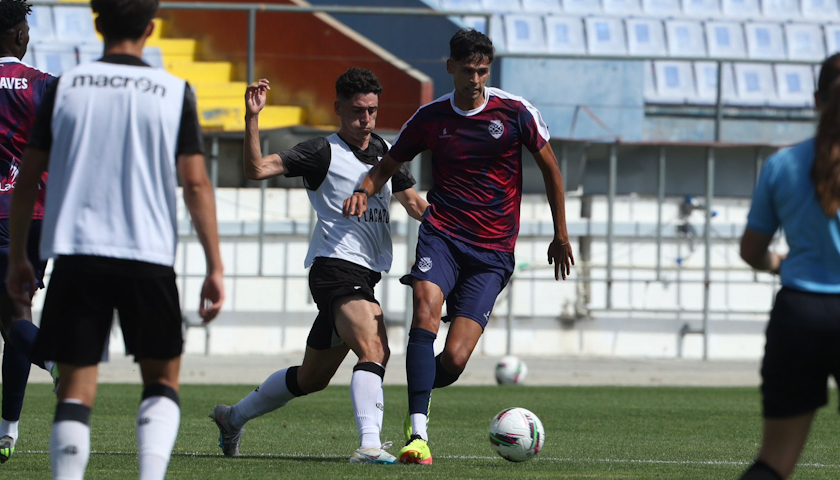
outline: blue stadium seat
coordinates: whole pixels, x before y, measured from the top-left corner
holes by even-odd
[[[682,56],[703,57],[707,56],[704,31],[701,23],[693,21],[683,20],[666,20],[665,25],[668,43],[668,51],[670,56]]]
[[[720,16],[720,6],[718,0],[685,0],[683,6],[683,10],[686,15],[704,17],[706,18]]]
[[[517,12],[521,11],[521,6],[518,0],[481,0],[480,4],[483,10],[502,13]]]
[[[163,68],[163,55],[161,49],[158,47],[145,47],[143,51],[143,60],[152,67],[157,68]]]
[[[792,60],[802,60],[821,61],[826,55],[823,34],[822,30],[819,25],[811,24],[791,24],[789,23],[784,25],[787,48],[788,58]]]
[[[721,9],[724,16],[735,18],[759,18],[761,15],[760,8],[758,0],[721,0]]]
[[[54,6],[53,9],[56,31],[56,37],[58,40],[76,43],[95,42],[100,41],[97,36],[95,31],[93,17],[91,9],[86,5],[80,6]]]
[[[625,43],[625,37],[624,26],[622,20],[618,18],[604,18],[588,17],[585,19],[588,53],[592,55],[626,55],[627,51]]]
[[[691,63],[687,62],[657,61],[654,64],[654,73],[656,80],[656,96],[650,100],[656,103],[676,103],[680,104],[693,101],[697,95]]]
[[[802,11],[803,17],[812,19],[823,20],[837,18],[838,14],[837,4],[836,0],[801,0],[802,4]]]
[[[30,35],[31,41],[36,43],[41,42],[49,42],[55,40],[55,24],[54,24],[52,8],[48,6],[34,6],[31,13],[28,18],[28,22],[30,27]]]
[[[762,106],[770,104],[776,101],[777,97],[772,66],[768,64],[750,64],[736,63],[734,67],[735,71],[737,98],[735,104],[749,106]]]
[[[787,107],[814,107],[813,93],[815,90],[815,78],[811,66],[805,65],[774,65],[778,97],[770,104],[774,106]]]
[[[76,49],[74,45],[65,43],[39,43],[29,47],[32,51],[32,56],[34,60],[34,66],[41,70],[56,76],[60,75],[65,71],[70,69],[76,66],[78,62]]]
[[[605,13],[620,15],[631,15],[641,13],[641,8],[639,0],[603,0],[603,9]]]
[[[546,45],[542,17],[535,15],[511,14],[513,15],[507,15],[503,18],[506,34],[506,43],[508,51],[513,52],[544,52],[546,49]]]
[[[586,54],[586,42],[584,36],[584,32],[582,19],[574,17],[562,16],[546,16],[545,20],[548,49],[549,53],[582,54]]]
[[[477,11],[481,11],[483,8],[481,4],[481,0],[439,0],[440,8],[443,10],[458,10]]]
[[[825,42],[827,49],[827,55],[831,55],[835,53],[840,52],[840,25],[830,24],[824,25],[825,37]]]
[[[530,12],[540,12],[544,13],[559,12],[561,9],[560,4],[560,0],[522,0],[522,10]]]
[[[709,55],[711,57],[740,58],[746,57],[746,51],[744,43],[744,37],[742,25],[738,23],[711,21],[705,24]]]
[[[88,43],[77,45],[78,57],[80,64],[92,62],[102,57],[104,50],[104,45],[101,43]]]
[[[628,52],[630,55],[647,56],[667,56],[663,24],[661,20],[643,19],[635,19],[631,18],[626,20],[627,35],[628,41]]]
[[[600,13],[601,9],[600,0],[562,0],[563,11],[570,13],[579,13],[583,14],[588,13]]]
[[[658,16],[665,16],[682,15],[682,8],[679,0],[643,0],[642,5],[643,11],[647,14]]]
[[[762,12],[765,17],[769,18],[789,20],[801,17],[801,13],[799,0],[762,0]]]
[[[691,99],[691,103],[705,105],[713,105],[716,103],[717,89],[717,62],[694,62],[695,80],[695,84],[697,88],[697,96]],[[723,63],[723,75],[722,103],[731,104],[736,98],[733,69],[731,64]]]
[[[745,23],[745,27],[747,42],[747,49],[749,58],[783,60],[787,58],[784,41],[784,37],[781,25],[777,23]]]

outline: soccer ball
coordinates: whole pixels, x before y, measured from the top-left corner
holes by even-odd
[[[495,451],[503,458],[512,462],[524,462],[536,456],[542,448],[545,440],[545,435],[542,423],[535,414],[524,408],[509,408],[497,414],[491,423],[489,431],[489,440]]]
[[[523,383],[527,375],[527,367],[525,363],[518,358],[513,356],[506,356],[500,360],[496,367],[495,376],[498,384],[503,385],[517,385]]]

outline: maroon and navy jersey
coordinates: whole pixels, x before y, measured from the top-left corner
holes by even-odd
[[[14,57],[2,57],[0,61],[0,219],[8,218],[12,195],[19,170],[21,159],[34,124],[38,108],[49,86],[56,81],[55,77],[24,64]],[[48,174],[44,173],[40,182],[38,195],[32,218],[43,219],[45,191]]]
[[[487,87],[485,91],[485,104],[473,110],[463,111],[454,105],[454,91],[422,107],[406,122],[390,150],[391,157],[399,162],[409,161],[427,149],[432,151],[432,172],[434,184],[427,197],[431,207],[426,220],[435,228],[454,237],[484,248],[513,253],[518,233],[522,187],[522,145],[534,152],[541,150],[549,140],[548,128],[537,109],[525,100],[498,89]]]

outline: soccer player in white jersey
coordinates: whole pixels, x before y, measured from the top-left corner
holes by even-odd
[[[12,201],[10,221],[11,237],[7,286],[12,299],[27,306],[36,280],[26,253],[27,235],[41,176],[49,164],[50,173],[41,238],[41,258],[56,258],[33,354],[58,363],[61,379],[50,444],[53,479],[83,479],[90,453],[90,416],[96,392],[98,364],[117,309],[127,350],[139,363],[144,387],[136,421],[140,479],[163,479],[178,432],[180,413],[178,393],[180,362],[183,346],[182,319],[173,266],[177,241],[177,176],[181,177],[185,202],[205,253],[208,272],[201,291],[199,313],[206,323],[218,314],[225,294],[212,187],[206,173],[202,140],[193,93],[186,82],[162,70],[150,68],[141,59],[144,44],[153,31],[158,0],[92,0],[91,6],[97,15],[96,28],[104,36],[105,54],[99,61],[81,65],[64,73],[42,101],[23,161]]]
[[[428,205],[412,187],[414,180],[406,168],[400,170],[371,201],[368,215],[348,220],[342,216],[342,201],[358,187],[359,182],[387,152],[391,146],[374,132],[382,86],[371,71],[353,67],[337,79],[334,108],[341,121],[338,133],[304,142],[287,151],[262,157],[258,126],[259,113],[264,108],[269,82],[263,79],[248,88],[246,94],[246,135],[244,147],[244,168],[248,179],[262,180],[276,176],[302,177],[317,218],[305,264],[311,267],[309,279],[311,293],[319,311],[309,335],[302,364],[278,371],[234,406],[216,405],[211,415],[220,430],[219,445],[226,456],[238,456],[242,427],[250,420],[280,408],[293,399],[325,389],[350,349],[359,357],[351,379],[350,393],[361,443],[350,458],[350,463],[395,464],[396,458],[387,452],[380,439],[384,409],[382,384],[389,353],[382,311],[374,295],[374,287],[381,277],[381,272],[390,270],[392,258],[389,207],[392,192],[413,218],[421,220]]]

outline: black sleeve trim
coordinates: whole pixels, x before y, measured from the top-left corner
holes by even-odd
[[[50,82],[41,100],[41,104],[38,108],[33,129],[27,142],[28,146],[40,149],[46,151],[50,151],[52,144],[52,118],[56,100],[57,90],[60,78],[55,81]]]
[[[178,142],[176,150],[176,158],[181,155],[204,154],[204,144],[202,132],[199,122],[195,94],[188,82],[186,83],[184,96],[182,113],[178,137]]]
[[[305,187],[313,191],[318,190],[325,179],[328,173],[331,162],[331,146],[325,137],[317,137],[300,143],[291,149],[278,153],[287,171],[285,177],[303,177]]]
[[[417,183],[410,171],[407,164],[403,163],[398,171],[394,175],[392,178],[392,189],[394,193],[402,192],[411,188]]]

